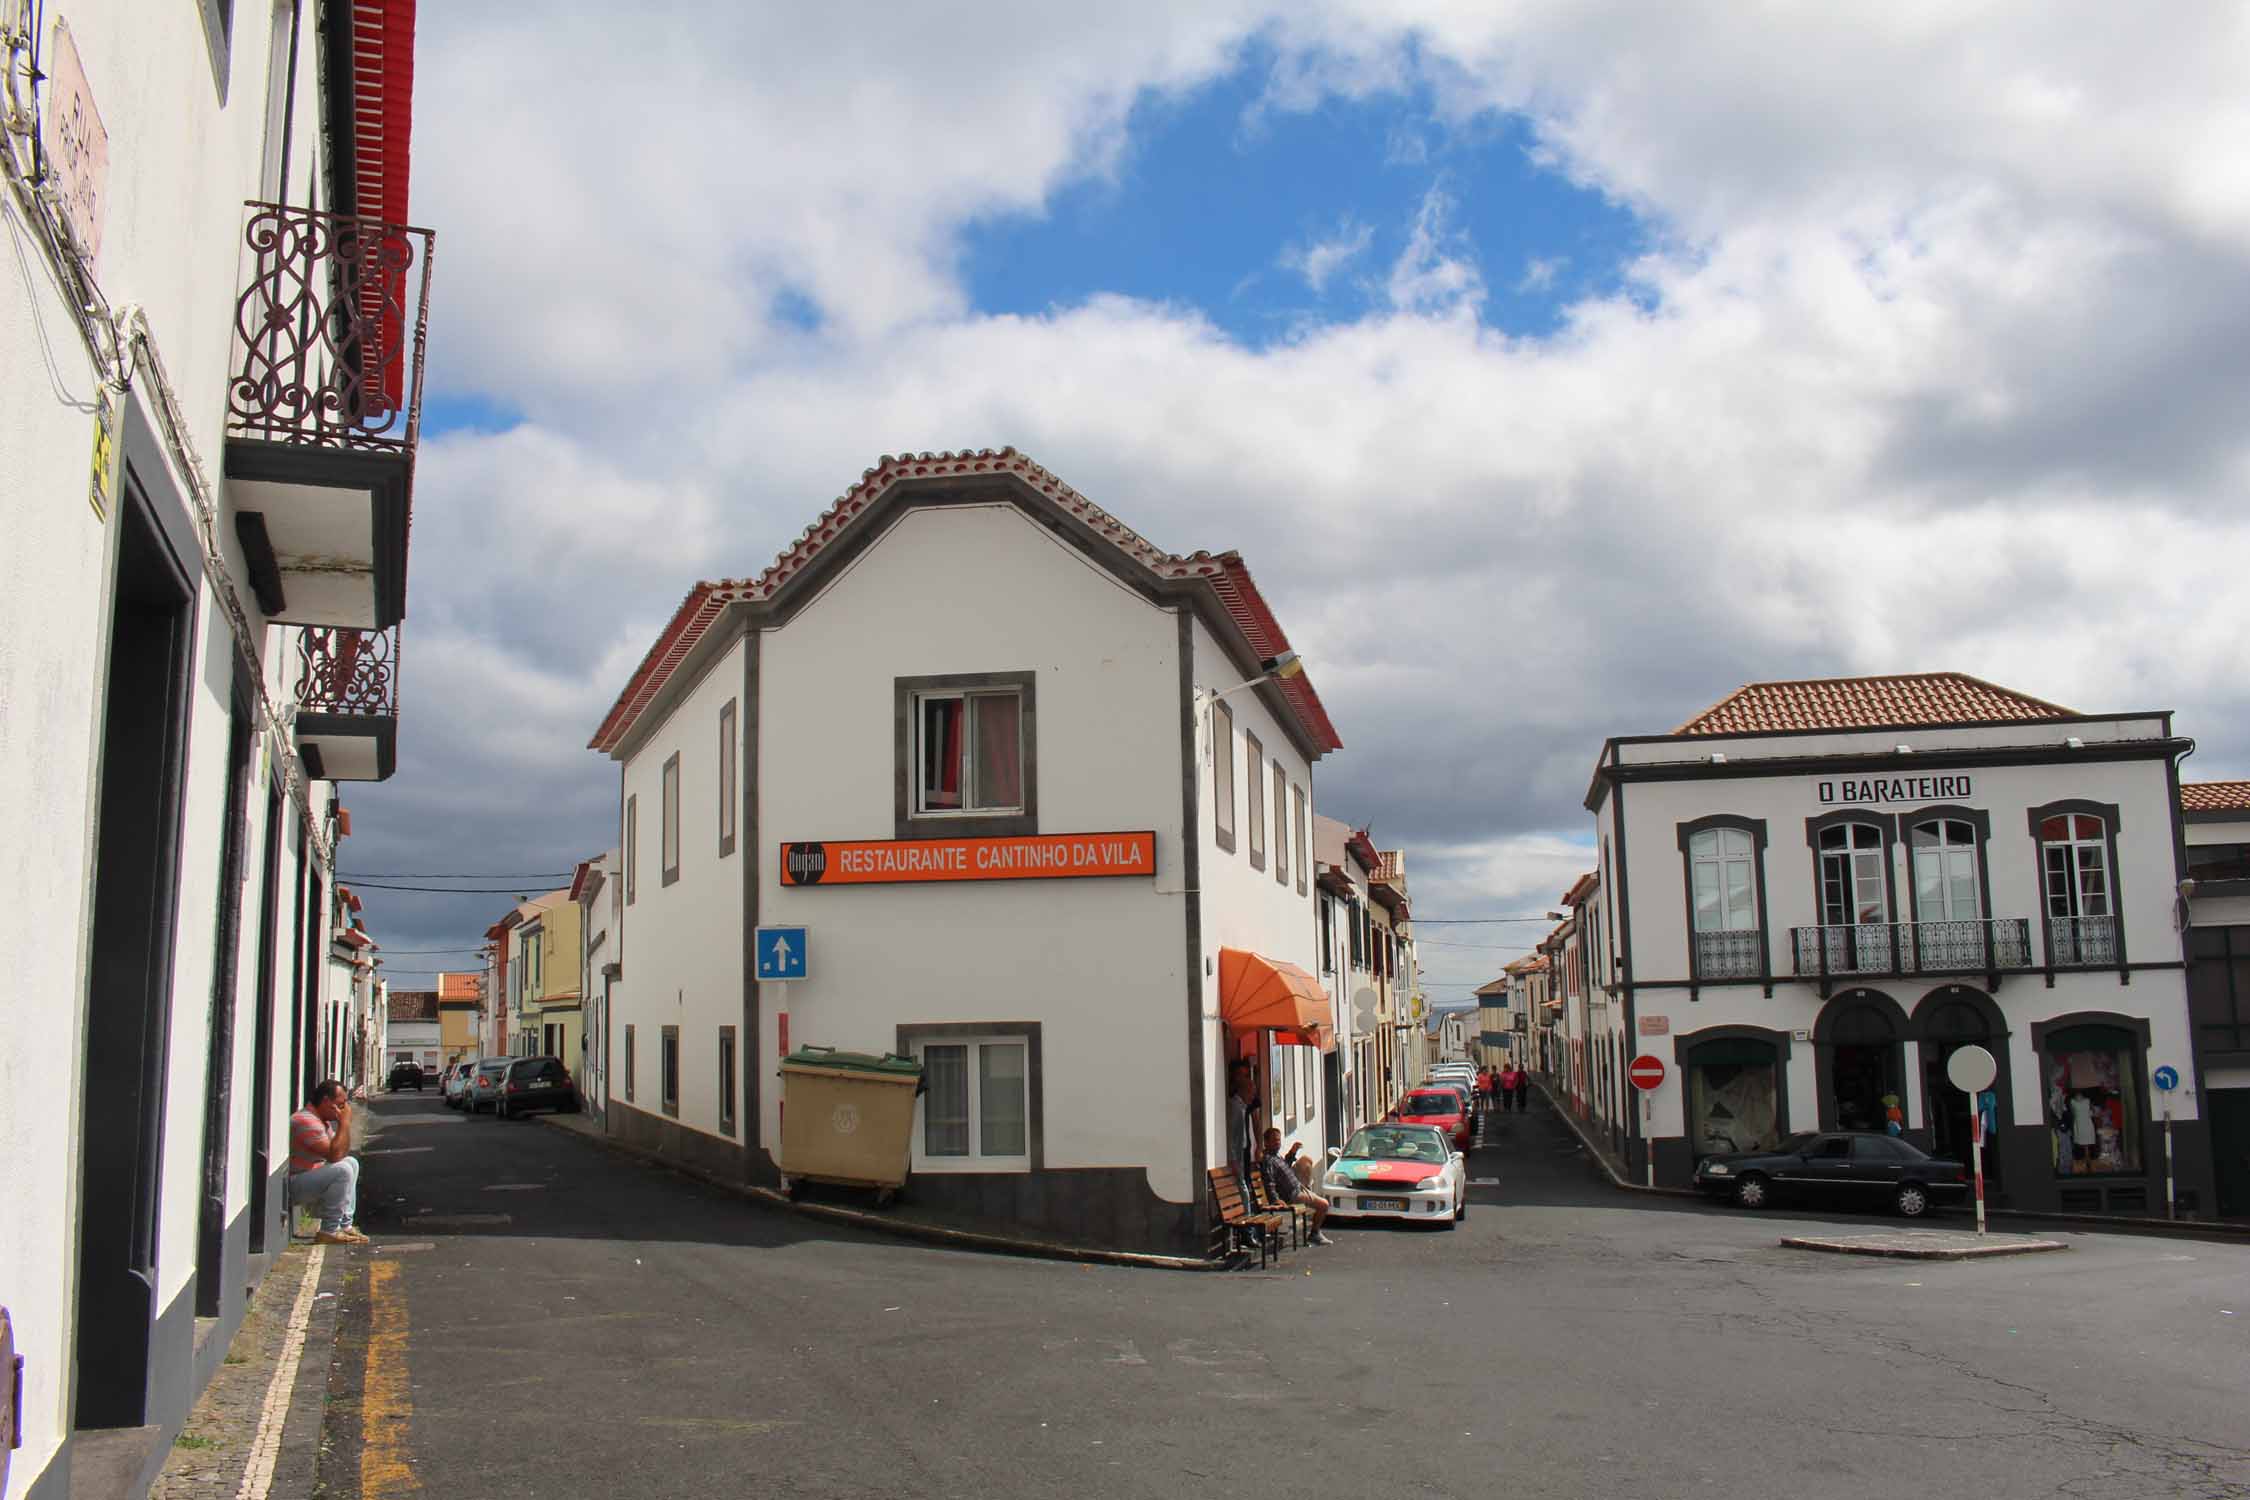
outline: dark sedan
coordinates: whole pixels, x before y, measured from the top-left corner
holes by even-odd
[[[1904,1217],[1920,1217],[1935,1200],[1956,1198],[1967,1191],[1966,1170],[1961,1162],[1931,1156],[1903,1139],[1873,1132],[1823,1132],[1792,1135],[1770,1151],[1724,1153],[1702,1159],[1695,1172],[1695,1185],[1706,1194],[1729,1197],[1742,1208],[1758,1209],[1781,1197],[1818,1197],[1854,1205],[1888,1205]]]
[[[553,1057],[527,1057],[513,1060],[499,1084],[495,1104],[496,1113],[502,1118],[520,1117],[536,1110],[566,1112],[578,1109],[578,1099],[574,1084],[560,1060]]]

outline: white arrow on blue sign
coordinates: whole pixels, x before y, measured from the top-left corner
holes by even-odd
[[[2175,1090],[2179,1083],[2179,1075],[2176,1069],[2168,1065],[2158,1067],[2154,1072],[2153,1079],[2156,1088],[2161,1091],[2168,1092]]]
[[[757,975],[760,981],[782,981],[803,980],[809,977],[808,960],[809,955],[808,928],[804,926],[773,926],[755,928],[754,944],[757,957]]]

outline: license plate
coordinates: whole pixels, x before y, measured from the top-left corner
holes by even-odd
[[[1361,1196],[1358,1201],[1359,1208],[1366,1211],[1387,1211],[1406,1212],[1408,1205],[1404,1198],[1382,1198]]]

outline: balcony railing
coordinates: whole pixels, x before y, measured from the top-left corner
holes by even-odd
[[[1695,932],[1695,977],[1700,980],[1760,978],[1763,970],[1764,954],[1761,929],[1751,928]]]
[[[2052,917],[2048,923],[2052,963],[2056,968],[2079,967],[2105,967],[2118,963],[2116,921],[2110,916]]]
[[[2020,972],[2033,966],[2027,918],[2004,918],[1798,927],[1792,930],[1795,973],[1802,977]]]
[[[397,709],[397,671],[399,663],[399,632],[396,626],[384,631],[308,628],[299,633],[296,697],[301,714],[396,718]]]
[[[433,232],[359,217],[254,201],[244,234],[255,264],[237,306],[238,362],[228,384],[228,434],[283,443],[412,454],[418,440]]]

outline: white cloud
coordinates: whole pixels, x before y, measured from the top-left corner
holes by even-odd
[[[1045,7],[1024,3],[934,18],[845,6],[653,12],[641,22],[628,98],[580,87],[494,88],[494,78],[607,79],[616,42],[608,11],[434,8],[422,34],[415,216],[441,229],[435,376],[521,406],[525,429],[430,444],[419,481],[400,778],[352,799],[434,844],[549,838],[590,853],[614,815],[613,773],[576,748],[694,576],[754,572],[882,451],[1015,443],[1167,547],[1242,547],[1306,657],[1350,748],[1322,769],[1322,804],[1417,854],[1418,913],[1553,898],[1585,822],[1577,803],[1604,734],[1661,730],[1750,677],[1957,667],[2086,709],[2172,707],[2203,747],[2191,775],[2250,771],[2250,697],[2240,679],[2250,442],[2238,408],[2250,368],[2250,21],[2234,6],[2171,6],[2165,23],[2091,4],[1661,10],[1622,4]],[[1036,318],[975,315],[956,276],[957,235],[981,215],[1041,212],[1058,185],[1130,162],[1133,101],[1194,88],[1234,66],[1252,40],[1280,56],[1268,113],[1427,85],[1455,124],[1497,109],[1525,114],[1554,169],[1637,210],[1651,235],[1621,294],[1576,302],[1552,339],[1509,339],[1479,325],[1476,258],[1433,193],[1368,315],[1251,351],[1189,309],[1104,296]],[[768,314],[793,289],[821,313],[813,333]],[[517,656],[543,673],[526,701],[501,682]]]
[[[1552,289],[1558,273],[1569,265],[1568,256],[1527,257],[1524,270],[1512,289],[1519,294],[1543,292]]]
[[[1372,243],[1373,227],[1346,215],[1331,236],[1285,249],[1277,261],[1281,268],[1299,274],[1315,294],[1324,292],[1329,281],[1340,271],[1364,255]]]

